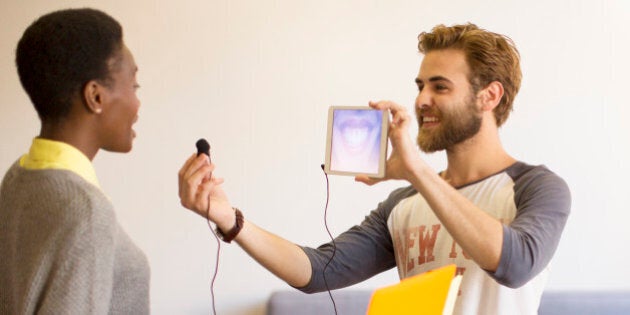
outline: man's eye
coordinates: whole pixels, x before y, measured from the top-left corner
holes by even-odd
[[[436,90],[441,91],[446,90],[447,88],[446,86],[442,85],[436,85],[435,88]]]

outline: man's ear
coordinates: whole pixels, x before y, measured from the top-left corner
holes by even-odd
[[[500,102],[504,93],[503,87],[501,83],[497,81],[493,81],[480,91],[479,91],[477,96],[479,101],[481,102],[482,110],[487,111],[492,111]]]
[[[100,84],[94,80],[90,80],[85,86],[83,90],[83,95],[84,105],[86,106],[86,110],[91,113],[100,114],[103,110],[103,98],[104,86]]]

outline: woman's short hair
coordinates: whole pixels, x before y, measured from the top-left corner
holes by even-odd
[[[57,121],[68,114],[73,102],[80,97],[85,85],[92,80],[98,80],[105,84],[109,83],[110,75],[109,61],[113,58],[118,58],[123,45],[122,28],[118,22],[106,13],[92,9],[69,9],[57,11],[41,16],[27,28],[19,41],[16,51],[16,64],[21,84],[29,96],[42,122],[49,121]]]

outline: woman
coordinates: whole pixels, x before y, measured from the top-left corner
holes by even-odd
[[[135,94],[138,85],[135,78],[137,67],[131,53],[124,44],[121,25],[105,13],[90,9],[69,9],[44,15],[27,28],[17,46],[16,62],[21,83],[31,100],[41,121],[40,135],[33,140],[29,152],[16,161],[6,173],[0,189],[0,291],[0,314],[149,314],[149,266],[144,253],[135,245],[117,222],[111,202],[101,190],[91,162],[100,149],[115,152],[130,152],[135,134],[133,129],[140,103]]]

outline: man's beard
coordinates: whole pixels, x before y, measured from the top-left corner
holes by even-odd
[[[421,122],[421,111],[416,111],[417,116],[420,128],[417,139],[417,143],[423,152],[430,153],[446,149],[450,150],[453,146],[471,138],[479,132],[481,126],[482,118],[481,111],[476,108],[475,97],[469,97],[466,103],[466,106],[461,109],[456,109],[450,112],[440,112],[436,113],[439,120],[439,125],[434,128],[428,129],[422,129]]]

